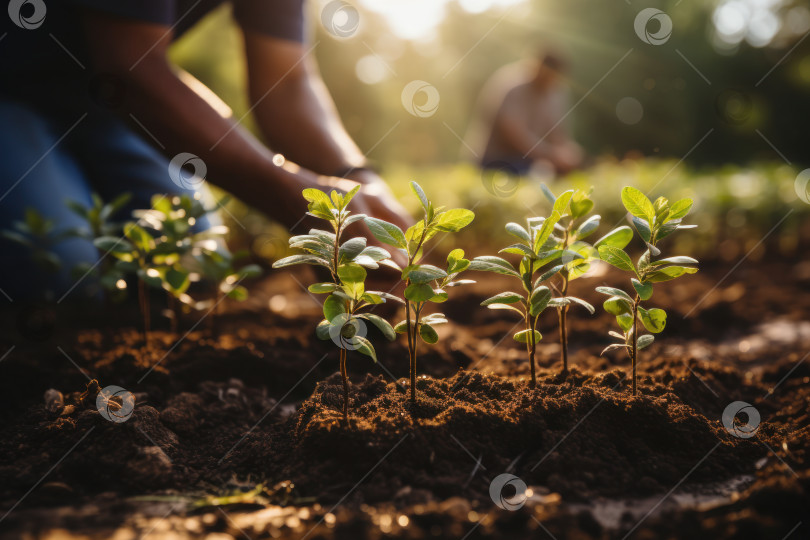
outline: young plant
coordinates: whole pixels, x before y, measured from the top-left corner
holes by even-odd
[[[503,292],[485,300],[480,304],[491,309],[503,309],[517,312],[523,319],[525,328],[512,335],[515,340],[526,345],[529,358],[531,374],[530,387],[536,387],[536,369],[535,354],[537,342],[542,339],[542,335],[536,328],[540,315],[549,306],[561,306],[567,301],[561,298],[552,298],[552,292],[544,283],[563,269],[564,265],[558,264],[550,268],[545,268],[560,258],[560,254],[540,251],[550,236],[555,222],[550,218],[546,220],[536,218],[527,220],[527,228],[515,223],[507,223],[506,228],[508,233],[518,238],[519,242],[499,251],[521,255],[518,269],[505,259],[495,256],[478,256],[471,262],[470,269],[511,276],[519,280],[523,289],[521,293],[509,291]],[[534,275],[543,271],[535,280]]]
[[[53,221],[45,218],[33,208],[27,207],[25,212],[23,221],[14,221],[12,229],[0,230],[0,236],[8,240],[26,247],[30,252],[34,264],[47,274],[52,274],[58,272],[62,266],[61,260],[53,251],[53,247],[64,239],[64,235],[56,232]]]
[[[342,236],[348,226],[365,218],[363,214],[353,214],[346,208],[361,186],[357,186],[343,196],[335,190],[328,195],[318,189],[305,189],[302,194],[308,202],[309,215],[325,220],[330,224],[332,231],[312,229],[308,234],[290,237],[290,247],[301,249],[306,253],[290,256],[275,262],[272,268],[279,268],[299,264],[310,264],[326,268],[331,275],[332,281],[312,284],[307,289],[313,294],[329,294],[323,303],[324,320],[320,322],[316,330],[317,337],[323,340],[332,339],[340,349],[340,369],[343,387],[343,420],[348,422],[349,387],[346,364],[347,350],[355,350],[377,361],[375,349],[365,335],[365,325],[361,320],[369,322],[378,328],[388,340],[393,340],[396,334],[391,325],[379,316],[363,311],[375,305],[383,303],[388,299],[400,300],[391,294],[365,290],[366,268],[375,269],[381,264],[394,264],[389,261],[390,253],[384,249],[368,245],[365,237],[355,237],[342,242]]]
[[[404,299],[406,310],[406,319],[395,326],[396,333],[407,333],[409,356],[410,386],[410,399],[413,404],[416,400],[416,370],[418,337],[427,344],[435,344],[439,339],[434,326],[448,322],[442,313],[428,314],[422,317],[423,310],[428,303],[441,303],[448,299],[447,288],[472,282],[468,280],[458,280],[457,276],[471,265],[464,257],[464,250],[456,249],[451,251],[447,258],[446,270],[422,262],[426,244],[440,232],[458,232],[472,222],[475,213],[466,209],[443,210],[443,207],[436,208],[416,182],[411,182],[410,186],[420,202],[424,212],[423,218],[404,232],[394,224],[372,217],[365,218],[365,222],[377,240],[401,250],[407,260],[407,265],[400,273],[405,284]]]
[[[117,259],[115,266],[117,270],[127,274],[135,274],[138,279],[139,304],[143,319],[143,334],[145,346],[149,346],[150,315],[149,298],[145,287],[161,288],[163,282],[159,271],[154,263],[154,257],[156,253],[156,241],[144,228],[134,222],[129,222],[124,225],[124,237],[120,238],[109,236],[103,236],[94,240],[94,245],[104,253],[108,253]]]
[[[601,215],[589,215],[594,205],[590,192],[579,189],[566,191],[557,198],[546,185],[542,184],[542,190],[553,206],[552,215],[559,214],[559,220],[554,226],[554,230],[557,234],[551,233],[547,254],[559,252],[563,265],[559,273],[560,281],[559,286],[554,287],[560,298],[568,298],[570,302],[562,302],[557,305],[561,351],[561,361],[563,374],[568,371],[568,331],[567,316],[571,301],[584,305],[592,315],[595,311],[590,304],[568,295],[570,283],[588,272],[593,261],[599,258],[597,250],[600,245],[609,245],[622,249],[629,243],[632,237],[632,230],[626,226],[619,227],[598,240],[593,246],[583,240],[596,231],[601,221]]]
[[[696,225],[683,225],[682,220],[690,211],[693,201],[689,199],[683,199],[671,204],[665,197],[660,197],[653,203],[638,188],[624,187],[621,196],[623,204],[630,214],[635,230],[648,247],[635,264],[623,249],[612,245],[600,245],[598,249],[600,258],[613,266],[632,274],[631,281],[634,294],[629,294],[621,289],[609,287],[597,287],[597,291],[610,297],[603,304],[605,311],[615,316],[622,333],[611,331],[610,335],[620,340],[620,343],[610,345],[602,352],[623,348],[627,349],[632,365],[632,394],[637,395],[637,373],[638,351],[649,346],[655,340],[652,334],[638,335],[639,320],[648,331],[654,334],[662,332],[665,328],[667,315],[665,311],[659,308],[645,309],[640,302],[649,300],[653,294],[653,284],[671,280],[686,274],[697,273],[697,260],[686,256],[677,256],[653,260],[661,254],[658,243],[677,230],[692,228]]]
[[[92,204],[88,206],[73,200],[66,201],[67,207],[85,221],[86,225],[69,230],[65,235],[84,239],[93,242],[97,239],[106,236],[113,237],[120,236],[122,224],[111,220],[131,199],[131,193],[125,192],[106,204],[96,192],[91,195]],[[113,260],[105,257],[98,266],[87,263],[82,263],[73,268],[73,273],[78,276],[93,274],[104,293],[104,297],[106,302],[114,298],[118,299],[122,298],[126,291],[126,283],[124,274],[116,267]]]

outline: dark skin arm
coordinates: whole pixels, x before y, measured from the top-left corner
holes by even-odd
[[[242,127],[222,116],[180,80],[165,55],[173,34],[167,26],[136,21],[89,12],[83,17],[93,68],[120,78],[127,87],[124,115],[133,114],[166,148],[165,152],[169,157],[181,152],[190,152],[200,157],[207,165],[209,181],[223,188],[289,227],[297,223],[306,210],[306,205],[300,194],[303,188],[314,187],[327,191],[331,189],[352,189],[354,182],[317,174],[288,161],[283,167],[273,164],[273,153]],[[356,198],[355,211],[369,213],[369,208],[380,204],[376,195],[363,193]]]
[[[330,95],[315,66],[312,52],[305,44],[273,38],[249,30],[244,33],[249,79],[249,93],[253,112],[264,136],[271,146],[293,161],[310,170],[326,175],[341,174],[353,167],[364,167],[366,160],[362,153],[344,129]],[[362,170],[349,173],[346,177],[364,184],[364,190],[367,195],[377,195],[368,200],[369,210],[377,217],[394,223],[404,229],[411,224],[404,209],[393,196],[385,183],[373,171]]]

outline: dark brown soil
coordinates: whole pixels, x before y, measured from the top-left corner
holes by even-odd
[[[599,357],[610,318],[572,314],[571,373],[560,375],[553,312],[543,322],[538,387],[529,389],[525,351],[506,336],[516,321],[474,306],[500,284],[489,279],[441,307],[456,323],[443,330],[441,342],[420,355],[419,401],[412,406],[406,392],[407,356],[398,343],[379,346],[380,365],[351,353],[351,412],[348,426],[340,418],[342,393],[333,344],[310,341],[311,327],[318,319],[318,306],[283,273],[259,284],[249,304],[231,306],[213,332],[190,318],[178,337],[156,330],[149,349],[141,345],[132,308],[109,316],[46,306],[5,309],[0,353],[12,350],[0,363],[0,536],[40,538],[57,529],[81,538],[148,537],[275,538],[546,538],[687,538],[810,538],[810,365],[805,356],[810,347],[808,277],[800,265],[743,268],[712,290],[728,269],[705,270],[681,284],[662,287],[653,302],[669,309],[668,329],[642,357],[639,397],[631,397],[625,356]],[[132,390],[137,401],[131,418],[121,423],[107,422],[97,410],[91,380]],[[495,507],[489,491],[493,478],[510,472],[528,485],[533,493],[523,507],[513,512]],[[719,420],[725,407],[733,401],[748,401],[763,418],[754,438],[733,437]],[[572,285],[575,292],[597,303],[599,297],[583,292],[601,282],[616,284],[611,274]],[[52,387],[64,393],[66,408],[47,411],[43,393]],[[236,501],[205,498],[242,493]],[[678,503],[680,497],[695,497],[696,504]]]

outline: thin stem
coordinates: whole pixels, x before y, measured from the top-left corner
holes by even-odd
[[[413,405],[416,401],[416,365],[417,339],[419,308],[418,306],[414,308],[415,314],[415,320],[413,326],[411,323],[410,312],[410,302],[406,297],[405,301],[406,307],[406,328],[408,336],[409,358],[410,384],[410,400]],[[409,253],[408,266],[413,265],[416,256],[424,243],[427,234],[428,226],[427,217],[425,217],[423,231],[419,241],[412,253]],[[410,280],[406,279],[405,283],[406,289],[410,284]]]
[[[632,336],[631,351],[632,373],[632,392],[633,396],[637,396],[637,355],[638,351],[637,348],[638,322],[637,318],[638,308],[640,301],[640,297],[637,295],[633,305],[633,311],[632,313],[633,317]]]
[[[536,345],[534,332],[534,328],[531,322],[531,316],[528,311],[528,306],[525,318],[526,326],[528,331],[527,342],[527,346],[529,357],[531,376],[530,388],[536,388],[536,372],[535,357]]]
[[[143,337],[145,346],[149,347],[150,314],[149,309],[149,302],[145,282],[139,278],[138,285],[139,303],[143,318]]]
[[[568,344],[567,317],[568,305],[564,305],[557,309],[559,315],[560,337],[561,353],[562,373],[568,373]],[[568,271],[564,268],[561,273],[562,281],[562,287],[561,291],[562,297],[566,297],[568,292],[569,280]],[[573,219],[571,219],[568,224],[565,231],[563,241],[563,249],[567,251],[570,234],[570,230],[573,224]]]
[[[343,392],[343,418],[344,422],[348,423],[348,414],[349,396],[348,379],[346,363],[347,350],[341,347],[340,352],[340,370],[342,378]]]

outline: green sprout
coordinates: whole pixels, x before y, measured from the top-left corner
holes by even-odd
[[[436,208],[416,182],[411,182],[410,186],[419,200],[424,211],[423,218],[404,232],[394,224],[368,216],[365,221],[374,236],[381,242],[399,249],[407,259],[407,265],[401,272],[401,278],[405,282],[404,301],[406,309],[406,319],[395,326],[396,333],[407,333],[409,354],[410,396],[411,404],[416,402],[416,369],[418,337],[428,344],[435,344],[439,338],[434,326],[448,322],[442,313],[434,313],[422,316],[423,309],[429,302],[442,303],[448,299],[447,288],[472,282],[468,280],[458,280],[457,276],[471,265],[464,257],[464,250],[452,249],[447,258],[447,269],[443,270],[435,266],[421,263],[427,242],[442,232],[458,232],[474,220],[473,211],[461,208],[446,210],[442,207]]]
[[[33,261],[40,269],[49,274],[57,273],[62,266],[61,260],[53,251],[53,247],[64,239],[64,234],[56,233],[53,220],[46,219],[33,208],[29,207],[25,209],[24,221],[14,221],[12,229],[0,230],[0,235],[8,240],[21,245],[29,249]]]
[[[158,253],[156,249],[157,245],[155,240],[145,229],[135,222],[127,222],[123,228],[124,236],[120,238],[109,236],[103,236],[95,239],[94,244],[99,250],[110,254],[116,259],[115,268],[126,274],[135,274],[138,279],[138,294],[139,304],[143,320],[143,335],[145,346],[149,346],[150,316],[149,298],[146,287],[160,288],[163,282],[161,275],[154,262],[154,256]]]
[[[70,200],[66,201],[67,207],[86,222],[86,226],[77,227],[67,231],[66,235],[83,239],[93,242],[97,239],[106,236],[112,237],[119,236],[123,224],[110,220],[128,204],[132,197],[131,193],[125,192],[106,204],[97,193],[92,193],[91,198],[92,204],[88,206],[76,201]],[[126,291],[126,283],[124,274],[116,267],[112,259],[104,257],[98,265],[92,265],[88,263],[79,263],[72,271],[75,275],[82,276],[93,273],[105,294],[105,301],[112,299],[121,299]]]
[[[633,234],[631,229],[626,226],[619,227],[598,240],[593,246],[583,240],[596,231],[600,224],[601,216],[597,215],[588,216],[594,205],[591,195],[592,190],[586,191],[579,189],[566,191],[557,198],[546,185],[542,183],[543,192],[553,205],[552,219],[559,215],[559,219],[554,225],[554,231],[549,238],[549,245],[541,248],[544,253],[555,254],[559,252],[563,265],[559,272],[560,284],[554,287],[560,297],[568,300],[557,303],[562,369],[563,373],[568,372],[568,312],[571,303],[580,303],[592,314],[596,311],[589,303],[569,295],[570,282],[581,277],[589,271],[592,262],[599,259],[597,248],[602,245],[609,245],[622,250],[630,241]]]
[[[652,260],[662,254],[656,244],[677,230],[692,228],[696,225],[682,225],[682,219],[690,212],[693,200],[683,199],[671,204],[665,197],[660,197],[653,203],[638,188],[624,187],[621,195],[622,203],[631,215],[631,219],[636,231],[648,247],[634,265],[628,254],[621,248],[611,245],[600,245],[598,249],[600,258],[615,267],[632,274],[631,283],[635,293],[634,297],[620,289],[609,287],[597,287],[597,291],[610,297],[603,304],[605,311],[615,316],[622,333],[611,331],[610,335],[622,342],[610,345],[601,353],[622,348],[627,349],[632,363],[632,394],[637,395],[637,369],[638,351],[654,343],[654,334],[664,331],[667,316],[666,312],[660,308],[645,309],[640,304],[653,296],[653,283],[668,281],[686,274],[697,273],[697,260],[686,256],[678,256]],[[638,319],[651,334],[638,335]]]
[[[348,226],[367,217],[362,214],[353,214],[346,208],[361,186],[357,186],[344,195],[333,190],[329,195],[317,189],[305,189],[302,194],[308,202],[309,215],[325,220],[330,224],[332,231],[313,229],[307,234],[291,237],[289,241],[292,248],[302,249],[305,253],[290,256],[274,262],[273,269],[299,264],[310,264],[326,268],[332,277],[331,282],[314,283],[307,288],[313,294],[329,294],[323,303],[324,318],[316,328],[316,336],[322,340],[332,339],[340,349],[340,369],[343,387],[343,420],[348,423],[349,388],[346,362],[348,350],[356,350],[377,362],[376,350],[364,334],[365,325],[361,320],[368,321],[378,328],[389,341],[393,340],[396,335],[393,327],[380,316],[363,311],[389,299],[400,300],[394,296],[383,292],[365,290],[366,268],[377,269],[380,264],[392,265],[389,252],[382,248],[368,245],[365,237],[354,237],[342,242],[342,236]]]

